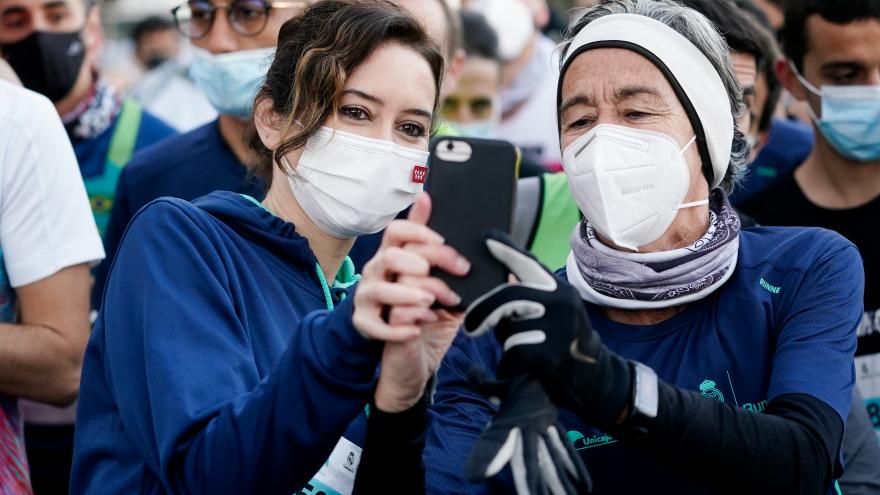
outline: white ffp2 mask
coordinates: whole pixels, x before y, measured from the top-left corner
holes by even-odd
[[[602,235],[618,246],[633,250],[656,241],[672,224],[679,209],[707,204],[709,199],[683,204],[689,188],[690,174],[683,153],[694,142],[695,137],[681,150],[673,138],[661,133],[607,124],[601,124],[577,139],[564,150],[563,163],[571,191],[579,207],[592,226]]]
[[[411,205],[422,188],[427,175],[428,153],[401,146],[393,142],[368,138],[327,127],[323,127],[308,139],[294,175],[288,180],[293,194],[307,215],[322,231],[336,238],[346,239],[382,231],[402,211]]]

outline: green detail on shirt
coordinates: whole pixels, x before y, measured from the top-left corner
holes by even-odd
[[[540,208],[534,237],[529,248],[534,255],[545,265],[554,270],[565,266],[570,250],[570,239],[576,226],[581,219],[581,213],[569,189],[566,175],[562,173],[541,175],[542,187],[542,194]]]
[[[781,287],[775,286],[771,284],[764,279],[760,278],[759,282],[761,286],[769,292],[773,294],[779,294],[781,290]]]
[[[339,288],[346,289],[360,281],[361,275],[356,274],[355,266],[350,258],[346,257],[336,275],[332,288]],[[316,273],[319,280],[328,310],[333,310],[335,306],[332,297],[331,288],[327,282],[320,264],[316,260]],[[251,196],[244,194],[239,195],[246,199],[272,215],[278,217],[273,213],[266,206]]]
[[[567,438],[575,450],[583,450],[607,445],[618,442],[618,440],[611,436],[603,433],[593,435],[589,437],[585,437],[582,433],[575,430],[571,430],[567,432]]]
[[[432,138],[437,137],[459,137],[460,135],[449,123],[444,120],[440,120],[435,126],[431,135]]]
[[[712,380],[706,379],[700,384],[699,388],[702,396],[706,398],[716,400],[720,402],[724,402],[724,397],[721,391],[716,387],[716,383]]]
[[[139,104],[131,100],[125,100],[119,115],[111,138],[103,172],[98,175],[83,179],[92,210],[100,235],[104,235],[112,207],[118,182],[122,169],[132,158],[135,148],[143,111]]]
[[[756,166],[755,169],[757,175],[764,177],[772,178],[777,177],[777,170],[771,168],[760,166]]]

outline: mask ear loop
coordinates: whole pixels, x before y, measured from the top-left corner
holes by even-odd
[[[709,199],[707,197],[706,199],[693,202],[685,203],[678,205],[675,209],[682,209],[699,206],[706,205],[709,203]],[[687,150],[696,140],[697,136],[696,135],[680,150],[680,155],[683,155]]]
[[[696,142],[697,137],[695,134],[692,139],[683,147],[679,153],[679,155],[683,155],[692,144]]]
[[[802,76],[797,68],[792,61],[788,61],[789,66],[795,75],[799,83],[806,89],[821,99],[823,98],[821,90],[817,88]],[[818,125],[820,120],[809,102],[807,102],[807,111],[812,120]]]

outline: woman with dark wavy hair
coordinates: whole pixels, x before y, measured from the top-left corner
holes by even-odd
[[[420,193],[426,170],[427,150],[443,69],[443,56],[416,20],[386,1],[337,0],[315,3],[281,29],[276,56],[255,104],[252,146],[262,158],[252,171],[271,185],[263,203],[242,195],[218,191],[192,202],[166,198],[155,201],[133,218],[113,265],[103,307],[88,348],[84,366],[71,493],[249,493],[272,494],[351,493],[364,442],[366,423],[401,424],[418,433],[427,424],[424,389],[459,327],[452,315],[431,309],[433,303],[456,304],[459,297],[429,273],[432,265],[461,276],[469,270],[467,262],[426,226],[431,201]],[[382,247],[358,277],[346,255],[357,236],[386,229]],[[415,483],[424,483],[417,454],[410,472]],[[412,204],[409,220],[391,220]]]

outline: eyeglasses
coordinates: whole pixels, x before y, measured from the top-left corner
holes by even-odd
[[[207,35],[213,26],[217,10],[226,9],[230,27],[240,35],[249,37],[258,35],[265,29],[271,9],[306,6],[311,0],[300,0],[281,2],[270,2],[266,0],[234,0],[224,5],[215,5],[207,0],[191,0],[176,7],[171,10],[178,30],[185,36],[191,39],[198,39]]]

